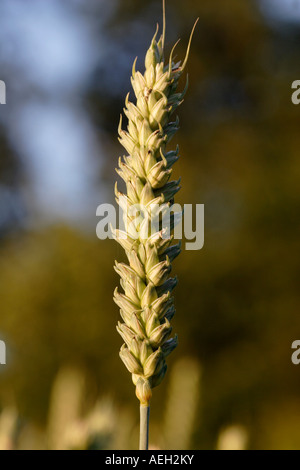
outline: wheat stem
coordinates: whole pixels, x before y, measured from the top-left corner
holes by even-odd
[[[141,404],[140,407],[140,435],[139,450],[148,450],[149,430],[150,405],[146,406]]]

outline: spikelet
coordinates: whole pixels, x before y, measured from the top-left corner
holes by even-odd
[[[128,260],[128,264],[116,262],[115,269],[121,278],[121,284],[124,294],[115,289],[114,300],[119,307],[123,322],[118,323],[117,330],[125,342],[120,351],[120,357],[131,374],[133,382],[136,387],[136,394],[142,405],[148,406],[153,388],[161,383],[167,370],[166,358],[177,345],[177,336],[172,337],[172,328],[170,322],[175,312],[172,292],[177,283],[177,278],[170,277],[171,263],[180,253],[180,244],[172,244],[172,229],[175,223],[171,219],[170,236],[165,236],[167,228],[157,221],[156,206],[162,212],[169,210],[180,187],[180,181],[171,181],[172,167],[179,157],[179,149],[167,151],[166,147],[178,129],[179,123],[178,118],[171,120],[171,116],[182,102],[188,86],[188,80],[182,93],[177,91],[178,83],[187,63],[194,26],[183,63],[175,63],[173,59],[176,43],[171,52],[168,63],[164,64],[165,21],[163,33],[157,41],[158,26],[145,57],[145,74],[136,71],[136,59],[133,65],[131,81],[136,103],[131,102],[127,94],[124,112],[128,120],[127,130],[122,129],[122,115],[119,126],[119,140],[128,154],[119,160],[119,167],[116,171],[126,183],[127,194],[123,194],[115,188],[117,202],[125,213],[124,221],[126,228],[125,233],[115,229],[114,237],[125,250]],[[139,204],[142,208],[138,217],[134,215],[132,209]],[[155,227],[154,233],[149,228]]]

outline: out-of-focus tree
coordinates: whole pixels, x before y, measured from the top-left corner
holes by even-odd
[[[300,108],[291,103],[291,83],[300,77],[299,53],[300,39],[300,24],[271,20],[261,9],[259,1],[221,0],[167,1],[168,22],[167,45],[178,35],[183,37],[177,51],[178,58],[184,56],[190,26],[196,17],[200,17],[188,66],[190,86],[185,105],[179,112],[181,131],[178,136],[181,152],[177,173],[182,175],[182,188],[177,203],[205,203],[205,247],[199,252],[185,251],[174,266],[179,282],[176,299],[177,313],[174,319],[174,331],[179,334],[179,347],[170,360],[170,370],[180,356],[190,355],[201,363],[201,407],[197,410],[196,428],[190,446],[196,448],[217,448],[219,434],[235,425],[246,432],[248,448],[300,448],[300,434],[296,424],[299,413],[299,373],[290,360],[292,343],[300,334],[299,307],[299,219],[300,199],[299,118]],[[1,310],[0,333],[8,343],[8,366],[1,374],[1,402],[6,403],[13,394],[23,419],[46,420],[52,382],[61,364],[72,362],[81,365],[92,374],[100,390],[110,392],[116,400],[133,406],[132,385],[118,358],[119,339],[114,329],[118,314],[111,298],[117,280],[112,268],[114,259],[121,259],[121,250],[111,241],[98,241],[96,234],[54,224],[43,228],[19,231],[2,239],[0,250],[0,288]],[[98,64],[85,97],[85,104],[102,133],[106,155],[98,183],[113,188],[118,153],[122,152],[117,143],[116,130],[126,91],[130,90],[130,68],[136,55],[140,55],[152,37],[154,20],[161,14],[161,2],[130,0],[119,3],[105,31],[109,46],[110,59]],[[18,188],[21,169],[19,159],[14,159],[5,134],[0,143],[0,188]],[[153,419],[163,433],[162,408],[170,383],[168,373],[166,383],[154,394]],[[86,2],[85,15],[91,7],[91,22],[99,13],[96,2]]]

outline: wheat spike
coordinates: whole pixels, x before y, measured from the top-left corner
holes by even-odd
[[[180,190],[180,181],[171,181],[172,167],[179,157],[179,149],[167,151],[167,145],[178,129],[179,122],[177,118],[171,122],[171,117],[183,100],[188,84],[181,92],[177,90],[179,80],[184,71],[189,53],[190,43],[183,64],[174,61],[174,47],[166,64],[164,58],[165,18],[163,32],[158,40],[158,26],[145,57],[145,70],[144,74],[136,70],[136,59],[133,65],[131,81],[135,97],[134,103],[129,100],[129,93],[126,98],[124,112],[128,120],[127,130],[123,130],[121,116],[119,128],[119,140],[128,154],[120,159],[117,171],[126,184],[127,194],[122,194],[116,186],[115,193],[118,204],[127,211],[124,222],[126,226],[125,232],[114,230],[114,238],[122,245],[126,252],[128,264],[116,262],[115,269],[121,278],[121,284],[124,294],[115,289],[114,300],[119,307],[123,322],[118,322],[117,329],[124,341],[120,351],[120,357],[131,374],[138,398],[142,406],[148,406],[154,387],[160,384],[166,373],[166,358],[177,345],[177,336],[172,337],[172,328],[170,322],[175,312],[172,292],[177,283],[177,277],[170,277],[173,260],[180,254],[180,243],[176,244],[172,243],[172,235],[165,237],[166,229],[161,223],[156,225],[157,229],[155,233],[151,233],[149,227],[157,221],[157,214],[154,209],[158,204],[161,211],[167,211],[173,203],[175,194]],[[144,212],[137,217],[133,217],[129,209],[138,204],[143,206]],[[175,219],[171,218],[171,233]]]

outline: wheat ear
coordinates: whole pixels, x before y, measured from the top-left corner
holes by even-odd
[[[127,130],[122,130],[122,115],[119,127],[119,141],[129,154],[119,159],[118,173],[126,183],[127,195],[115,190],[117,202],[125,212],[125,231],[114,230],[114,237],[125,249],[129,264],[115,262],[115,269],[121,278],[121,284],[124,294],[115,289],[114,300],[119,307],[123,322],[118,323],[117,330],[125,342],[120,351],[120,357],[131,374],[133,382],[136,387],[136,395],[140,402],[140,449],[148,449],[149,404],[153,388],[161,383],[167,369],[166,358],[177,345],[177,336],[171,338],[172,328],[170,322],[175,312],[172,292],[177,283],[177,279],[169,277],[171,270],[171,263],[181,252],[180,243],[172,245],[172,236],[165,237],[166,228],[160,224],[159,228],[153,235],[149,230],[153,218],[158,216],[153,208],[158,205],[162,211],[172,205],[174,197],[180,188],[180,181],[170,181],[173,165],[179,158],[178,149],[166,152],[166,147],[178,128],[178,117],[174,122],[170,122],[170,117],[182,102],[188,83],[182,92],[177,92],[178,82],[186,66],[192,37],[197,21],[193,28],[184,61],[175,63],[173,57],[176,43],[171,52],[168,64],[164,64],[165,14],[162,36],[157,41],[158,27],[146,54],[144,75],[136,70],[136,59],[133,65],[131,81],[136,100],[135,104],[129,101],[129,93],[126,98],[124,112],[128,120]],[[145,208],[143,215],[139,214],[139,218],[134,218],[130,209],[138,204]],[[171,232],[174,227],[174,216],[171,221]],[[139,235],[133,237],[133,231]]]

